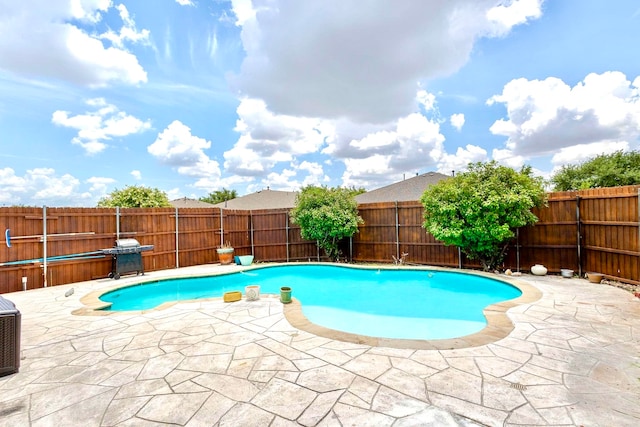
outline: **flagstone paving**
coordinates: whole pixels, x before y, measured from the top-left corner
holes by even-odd
[[[15,426],[400,426],[635,426],[640,425],[640,300],[623,290],[582,280],[553,277],[522,276],[523,280],[543,291],[541,300],[512,308],[507,313],[516,326],[509,336],[487,345],[451,350],[398,349],[355,344],[319,337],[292,327],[283,315],[283,307],[277,297],[262,295],[259,301],[223,303],[221,299],[180,303],[162,310],[104,316],[78,316],[70,313],[82,306],[79,299],[91,291],[115,285],[113,280],[103,280],[3,295],[17,305],[22,314],[22,359],[19,373],[0,378],[0,425]],[[213,271],[228,266],[204,266],[147,274],[152,277]],[[125,276],[119,284],[139,279]],[[73,287],[74,294],[65,298],[65,292]]]

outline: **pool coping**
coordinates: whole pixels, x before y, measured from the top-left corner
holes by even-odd
[[[93,316],[107,316],[123,314],[141,314],[164,310],[177,304],[211,300],[222,300],[223,296],[217,297],[166,302],[152,309],[129,311],[104,311],[110,304],[100,300],[100,296],[108,292],[127,287],[136,286],[155,281],[181,278],[213,276],[229,274],[253,269],[283,265],[329,265],[349,268],[370,269],[401,270],[409,269],[418,270],[454,272],[461,274],[475,275],[503,282],[519,289],[522,293],[519,297],[487,306],[482,312],[487,321],[487,326],[476,333],[456,338],[427,340],[417,339],[400,339],[377,337],[355,334],[323,327],[312,322],[303,315],[301,302],[293,296],[291,303],[283,304],[283,313],[288,322],[298,329],[329,339],[372,346],[405,349],[443,350],[476,347],[495,342],[508,336],[515,328],[513,321],[507,315],[508,310],[519,305],[532,303],[542,298],[542,292],[532,285],[513,277],[477,271],[430,266],[405,266],[371,265],[307,262],[282,264],[278,263],[258,264],[234,270],[210,274],[178,275],[146,280],[142,279],[120,285],[93,291],[79,298],[84,307],[72,311],[72,315]],[[277,294],[262,294],[261,297],[277,297]]]

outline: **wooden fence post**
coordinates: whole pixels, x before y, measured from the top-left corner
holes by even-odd
[[[577,237],[576,235],[577,241],[577,251],[578,273],[578,277],[582,277],[582,269],[581,238],[582,240],[581,231],[581,227],[580,204],[580,197],[578,194],[576,197],[576,213]]]
[[[224,234],[223,215],[223,210],[224,209],[220,208],[220,230],[221,238],[220,247],[224,247]]]
[[[175,250],[176,268],[179,268],[179,221],[178,212],[178,208],[176,205],[175,210]]]
[[[253,221],[252,212],[251,210],[249,211],[250,215],[250,232],[251,250],[251,254],[255,256],[254,249],[254,228]]]
[[[45,288],[48,286],[47,277],[48,272],[47,253],[47,208],[46,206],[43,206],[43,269],[44,279],[43,283]]]
[[[398,260],[402,259],[400,257],[400,252],[399,231],[399,218],[398,205],[398,201],[395,201],[395,219],[396,239],[396,259]]]
[[[520,272],[520,253],[519,236],[519,232],[520,228],[517,228],[516,231],[516,271],[519,272]]]
[[[352,262],[353,262],[353,238],[354,237],[350,236],[349,241],[349,261]]]
[[[287,264],[290,260],[290,252],[289,231],[289,213],[287,210],[285,213],[285,218],[286,224],[285,222],[286,240],[286,258]]]

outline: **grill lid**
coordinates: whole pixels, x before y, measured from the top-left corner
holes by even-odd
[[[119,239],[115,241],[115,247],[122,248],[128,248],[139,247],[140,243],[135,239],[131,238],[126,238],[128,239]]]
[[[154,245],[141,245],[136,239],[131,238],[127,239],[117,239],[115,242],[115,246],[111,248],[101,249],[101,252],[106,255],[109,254],[113,255],[124,254],[136,253],[153,250]]]

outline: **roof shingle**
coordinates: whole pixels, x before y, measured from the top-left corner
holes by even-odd
[[[214,205],[209,203],[194,199],[185,197],[170,201],[170,203],[173,207],[182,208],[200,208],[213,207]]]
[[[358,204],[403,201],[419,201],[422,195],[427,188],[441,180],[449,178],[449,176],[435,172],[429,172],[424,174],[415,176],[408,179],[358,195],[355,198]]]
[[[249,210],[271,209],[288,208],[294,208],[296,197],[298,193],[296,192],[278,191],[267,189],[250,194],[213,205],[216,207],[226,209]]]

